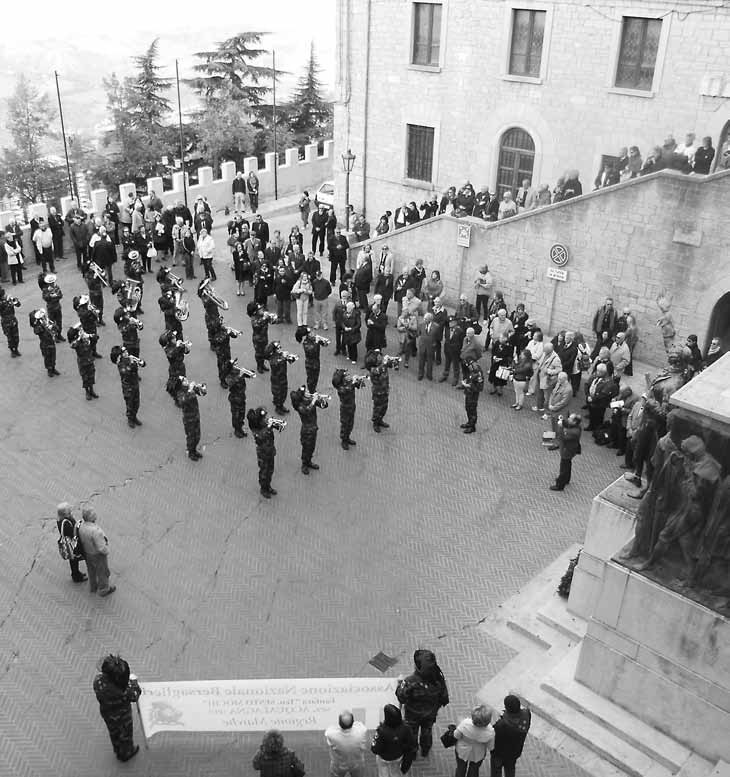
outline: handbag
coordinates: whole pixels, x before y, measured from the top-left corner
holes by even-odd
[[[147,257],[149,258],[153,258],[157,257],[157,250],[153,247],[155,246],[152,246],[148,248],[147,253]]]
[[[510,380],[512,376],[512,371],[508,368],[503,366],[499,366],[496,371],[496,377],[500,380],[506,381]]]
[[[454,735],[456,728],[455,724],[449,724],[446,731],[441,735],[440,739],[444,748],[450,748],[455,746],[457,740]]]

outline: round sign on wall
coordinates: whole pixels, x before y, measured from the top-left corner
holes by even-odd
[[[562,244],[556,243],[550,249],[550,258],[553,263],[558,266],[561,267],[567,264],[569,259],[568,251],[567,247]]]

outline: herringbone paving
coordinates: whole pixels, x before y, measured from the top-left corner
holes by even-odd
[[[146,276],[142,354],[149,364],[142,374],[141,430],[128,430],[117,372],[107,355],[120,338],[113,324],[101,330],[96,402],[85,401],[71,348],[58,345],[59,378],[47,379],[26,314],[42,302],[32,273],[20,288],[21,360],[0,352],[0,423],[3,460],[0,589],[0,775],[11,777],[104,777],[108,775],[251,775],[250,760],[261,735],[158,735],[135,760],[123,766],[115,760],[90,686],[100,657],[111,650],[123,653],[143,680],[376,675],[368,660],[380,650],[400,660],[388,674],[409,673],[415,647],[434,648],[451,686],[452,704],[441,715],[440,726],[467,714],[481,685],[512,657],[509,648],[475,629],[476,624],[573,542],[581,541],[591,498],[617,475],[615,456],[587,441],[574,469],[574,483],[560,495],[546,490],[557,470],[557,458],[539,445],[543,424],[531,412],[513,413],[509,398],[481,397],[478,435],[462,436],[463,396],[447,384],[416,382],[413,368],[391,375],[390,429],[378,436],[371,429],[369,388],[359,391],[354,433],[358,446],[345,453],[339,446],[337,400],[319,414],[318,471],[306,478],[299,470],[299,421],[290,415],[288,428],[276,438],[275,499],[259,499],[253,441],[233,438],[226,393],[217,385],[214,355],[208,350],[200,305],[189,282],[191,315],[184,332],[194,342],[187,375],[209,383],[209,395],[201,400],[203,461],[195,464],[186,457],[181,415],[164,391],[167,363],[156,340],[162,328],[154,276]],[[93,505],[110,540],[110,566],[118,591],[107,600],[89,595],[86,585],[74,585],[56,551],[55,504]],[[225,321],[244,331],[232,348],[244,366],[254,365],[244,298],[236,298],[226,262],[220,261],[217,288],[231,306]],[[581,772],[573,765],[531,737],[518,773],[563,777]],[[325,773],[327,756],[319,732],[287,736],[313,775]],[[66,326],[75,320],[70,299],[83,288],[68,258],[60,268]],[[428,762],[415,762],[415,777],[434,777],[452,768],[450,755],[438,746]],[[249,382],[249,405],[271,405],[268,375]],[[329,381],[338,359],[325,350],[320,390],[333,393]],[[300,353],[290,326],[270,327],[289,349]],[[304,380],[302,359],[290,368],[290,389]],[[272,227],[289,228],[294,216],[274,220]],[[111,294],[106,291],[106,319],[111,322]]]

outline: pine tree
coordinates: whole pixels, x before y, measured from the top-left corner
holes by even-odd
[[[138,69],[137,75],[128,82],[128,108],[131,114],[131,122],[132,126],[144,132],[149,138],[164,125],[163,118],[171,111],[171,102],[164,96],[164,92],[170,89],[172,85],[171,79],[159,76],[162,67],[158,63],[159,52],[158,50],[159,38],[155,38],[145,53],[132,58]]]
[[[258,47],[265,32],[244,32],[217,44],[215,51],[196,52],[195,56],[201,59],[201,63],[194,66],[194,70],[201,75],[186,80],[206,101],[220,99],[244,100],[254,110],[272,89],[267,84],[273,77],[273,69],[253,64],[269,53],[266,49]]]
[[[332,106],[322,96],[323,85],[319,78],[320,68],[315,55],[314,45],[312,41],[310,49],[310,56],[303,76],[299,79],[298,87],[290,100],[289,111],[289,125],[300,146],[321,138],[330,136],[332,131]]]

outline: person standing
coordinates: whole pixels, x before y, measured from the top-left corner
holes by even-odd
[[[19,330],[18,323],[15,312],[15,308],[21,305],[20,301],[16,298],[7,296],[4,288],[0,287],[0,326],[7,339],[8,347],[13,358],[19,357],[21,355],[18,349],[19,343]]]
[[[97,524],[97,516],[94,510],[90,508],[83,508],[82,513],[82,521],[78,527],[78,535],[85,559],[90,586],[88,590],[92,593],[98,592],[99,596],[105,597],[111,594],[116,590],[116,586],[110,585],[109,580],[110,574],[108,564],[108,541],[103,531]]]
[[[295,332],[295,339],[303,345],[305,360],[306,383],[308,391],[313,394],[316,391],[320,372],[320,355],[321,347],[328,342],[316,335],[311,328],[304,326],[299,326]]]
[[[216,356],[219,381],[221,388],[227,389],[226,375],[227,375],[231,358],[231,347],[230,340],[238,337],[240,333],[236,330],[226,326],[223,317],[220,315],[218,321],[212,333],[212,342]]]
[[[250,171],[246,180],[246,183],[251,211],[255,214],[257,212],[259,200],[259,179],[253,171]]]
[[[336,369],[333,374],[332,383],[338,394],[340,401],[340,431],[341,447],[348,451],[350,446],[357,445],[351,437],[352,430],[354,426],[354,420],[356,405],[355,390],[363,385],[363,378],[356,379],[343,369]]]
[[[22,243],[17,237],[10,227],[8,227],[5,234],[5,242],[3,246],[7,259],[7,261],[11,276],[12,284],[24,283],[23,274],[24,257],[23,254]]]
[[[198,396],[205,396],[207,390],[204,384],[198,384],[183,377],[179,377],[175,394],[175,405],[182,410],[188,457],[195,462],[199,460],[204,456],[197,449],[201,435]]]
[[[82,386],[85,391],[86,399],[90,401],[99,397],[94,391],[95,377],[95,359],[97,336],[88,334],[79,323],[70,328],[67,333],[69,344],[76,353],[78,369],[82,380]]]
[[[388,370],[394,366],[394,362],[390,361],[386,363],[380,350],[376,349],[367,353],[364,367],[369,370],[373,405],[372,422],[374,431],[379,433],[385,428],[390,428],[389,424],[384,421],[384,417],[388,410],[389,398],[389,377]]]
[[[83,560],[83,556],[78,539],[76,522],[73,517],[71,505],[65,501],[57,505],[57,526],[59,534],[59,539],[66,538],[74,546],[72,549],[68,558],[71,574],[72,582],[84,582],[88,576],[81,572],[79,568],[80,561]]]
[[[137,417],[140,403],[139,379],[138,368],[146,366],[144,362],[130,355],[124,347],[116,345],[111,348],[110,358],[112,362],[117,365],[121,382],[122,392],[126,407],[126,415],[129,428],[135,428],[143,424]]]
[[[355,720],[351,711],[345,710],[338,715],[338,725],[332,725],[325,730],[324,734],[330,753],[329,777],[364,777],[365,767],[364,754],[368,744],[367,728],[364,723]]]
[[[88,294],[91,305],[95,307],[98,312],[98,318],[97,323],[101,326],[107,326],[103,319],[104,304],[103,285],[102,279],[91,267],[87,268],[84,278],[86,282],[89,294]],[[106,275],[102,269],[102,276],[106,282]]]
[[[467,357],[463,362],[463,370],[464,378],[461,383],[463,387],[465,395],[465,409],[467,417],[467,422],[460,425],[465,434],[474,434],[478,415],[477,407],[478,409],[479,394],[483,391],[484,385],[484,377],[482,369],[474,359]]]
[[[617,315],[612,298],[607,297],[603,306],[599,308],[594,315],[592,325],[592,329],[598,341],[612,340],[617,330]]]
[[[53,235],[44,219],[40,218],[38,222],[38,227],[32,235],[32,239],[36,249],[44,274],[49,268],[51,272],[55,272],[53,241]]]
[[[357,346],[361,339],[361,318],[360,311],[356,310],[354,302],[348,300],[342,322],[343,335],[342,340],[343,345],[348,357],[352,364],[357,364]]]
[[[425,376],[429,381],[433,381],[433,367],[437,337],[438,326],[433,323],[433,315],[430,313],[426,313],[422,323],[418,325],[417,332],[418,376],[418,381],[423,380],[425,370]]]
[[[698,174],[706,175],[710,173],[711,166],[715,155],[715,150],[712,145],[712,139],[709,135],[702,139],[702,146],[696,149],[693,162],[693,171]]]
[[[493,385],[490,394],[503,395],[503,387],[507,384],[508,380],[504,371],[509,369],[512,359],[513,348],[509,343],[509,336],[503,332],[493,341],[490,367],[488,381]],[[495,319],[495,323],[499,320],[500,319]]]
[[[532,356],[528,350],[524,349],[519,355],[514,365],[513,372],[513,387],[515,395],[515,401],[511,408],[517,410],[521,410],[524,403],[525,392],[533,373],[533,367]]]
[[[297,757],[294,752],[285,747],[282,734],[277,730],[271,730],[265,733],[261,744],[252,762],[253,769],[260,772],[262,777],[304,777],[305,771],[303,764]]]
[[[255,409],[250,409],[247,414],[248,425],[255,439],[258,465],[258,478],[261,495],[265,498],[270,498],[278,493],[271,486],[271,481],[273,476],[276,451],[274,440],[273,428],[269,421],[266,409],[260,406]]]
[[[215,254],[215,243],[212,237],[206,228],[202,227],[200,231],[197,246],[197,250],[203,267],[205,272],[205,277],[214,281],[218,280],[213,266],[213,262]]]
[[[133,724],[131,704],[136,702],[141,694],[141,690],[135,678],[131,675],[128,663],[118,655],[107,655],[101,662],[101,672],[94,678],[93,689],[99,703],[101,715],[107,727],[114,751],[118,760],[126,762],[138,753],[140,747],[133,744]]]
[[[75,215],[70,226],[70,234],[76,257],[77,267],[81,272],[88,260],[88,251],[89,235],[87,227],[83,222],[79,215]]]
[[[315,274],[312,284],[314,300],[314,329],[322,329],[327,332],[329,325],[329,314],[328,301],[332,291],[332,284],[325,278],[324,278],[320,269]]]
[[[90,259],[105,271],[107,279],[109,283],[113,282],[113,266],[117,261],[117,256],[115,244],[109,236],[105,227],[99,227],[98,236],[90,252]]]
[[[387,347],[386,334],[386,330],[388,322],[387,317],[382,306],[382,299],[380,295],[376,294],[373,299],[373,303],[368,309],[365,317],[366,325],[366,335],[365,346],[366,352],[375,349],[384,349]]]
[[[521,708],[521,703],[517,696],[510,694],[504,698],[504,713],[494,725],[495,738],[490,760],[491,770],[491,777],[502,777],[503,772],[506,777],[515,777],[515,766],[522,753],[525,740],[530,727],[531,719],[531,711],[527,708]]]
[[[556,434],[556,439],[554,443],[548,446],[548,450],[557,450],[559,446],[557,440],[557,430],[558,421],[563,417],[562,412],[569,406],[572,399],[572,390],[567,373],[562,370],[558,375],[556,385],[550,396],[547,407],[547,411],[551,422],[552,431]]]
[[[35,334],[38,336],[40,349],[44,362],[44,366],[47,371],[48,376],[53,377],[61,374],[55,369],[56,361],[56,345],[55,336],[57,332],[55,325],[48,317],[45,309],[41,308],[36,310],[31,311],[29,315],[29,323]]]
[[[548,402],[550,393],[557,382],[557,376],[562,370],[562,364],[558,355],[555,353],[553,344],[549,342],[545,342],[543,348],[543,353],[537,365],[537,380],[536,405],[531,408],[536,412],[544,413]]]
[[[377,260],[377,264],[373,269],[375,276],[375,280],[374,293],[382,295],[382,310],[387,313],[387,308],[390,300],[393,296],[394,290],[394,256],[387,245],[383,245]]]
[[[392,704],[386,704],[383,710],[383,720],[376,730],[371,745],[371,752],[375,754],[378,777],[400,777],[408,772],[416,754],[417,748],[417,743],[410,728],[403,721],[400,709]]]
[[[286,399],[288,388],[288,380],[287,369],[290,362],[294,361],[295,357],[289,354],[282,349],[279,341],[273,341],[267,345],[265,352],[265,358],[269,361],[270,369],[270,377],[272,400],[276,411],[281,414],[286,414],[290,411],[283,405]]]
[[[54,206],[49,207],[48,222],[52,235],[55,259],[63,259],[63,239],[65,230],[64,225],[65,223],[63,217],[59,214]]]
[[[588,386],[587,399],[589,423],[585,431],[595,431],[603,423],[606,411],[613,397],[617,395],[619,390],[618,385],[608,373],[608,369],[604,363],[597,363],[595,376]]]
[[[297,390],[290,392],[290,398],[293,409],[300,415],[301,425],[300,441],[301,445],[301,472],[307,476],[311,470],[319,470],[319,465],[313,463],[312,459],[316,445],[318,427],[317,422],[317,407],[327,406],[321,404],[305,386],[300,386]]]
[[[231,413],[231,417],[234,434],[237,438],[244,438],[248,435],[243,428],[246,416],[246,380],[247,374],[240,368],[236,364],[235,360],[230,360],[224,377],[225,383],[229,390],[228,396]]]
[[[271,318],[270,314],[267,313],[262,304],[253,301],[248,303],[247,308],[247,314],[251,318],[252,332],[252,341],[258,373],[262,374],[269,371],[265,363],[266,355],[266,351],[268,344],[268,328]]]
[[[42,291],[42,297],[46,304],[46,309],[48,314],[48,318],[53,322],[56,328],[55,342],[66,342],[62,334],[62,315],[61,300],[63,297],[63,293],[57,283],[56,274],[51,274],[45,275],[41,274],[39,281]]]
[[[297,280],[294,284],[291,290],[291,295],[296,299],[297,321],[297,326],[307,326],[308,310],[313,291],[309,276],[306,272],[302,272]]]
[[[337,271],[339,267],[339,276],[341,281],[345,274],[349,248],[350,248],[347,238],[341,234],[341,229],[337,227],[328,242],[328,250],[330,265],[330,283],[334,284],[337,277]],[[314,216],[312,220],[314,231]],[[314,251],[314,236],[312,250]],[[320,257],[323,252],[320,251]]]
[[[358,299],[358,305],[361,311],[366,311],[368,307],[368,300],[367,296],[370,291],[373,278],[373,273],[372,256],[370,252],[366,252],[362,262],[357,268],[353,279]]]
[[[319,255],[323,257],[325,242],[326,227],[328,218],[326,205],[321,204],[318,210],[313,213],[311,218],[312,234],[311,251],[317,252],[317,245],[319,245]],[[330,282],[333,283],[334,279],[331,273]]]
[[[404,708],[405,721],[418,741],[422,757],[427,757],[432,747],[432,729],[440,709],[449,704],[449,694],[444,676],[432,651],[418,648],[414,653],[414,673],[403,679],[399,679],[395,695]]]
[[[242,213],[245,211],[246,181],[242,172],[238,171],[232,183],[233,206],[234,212]]]
[[[491,725],[493,710],[483,704],[473,708],[470,718],[463,719],[454,730],[454,736],[456,740],[455,749],[456,764],[455,777],[477,777],[483,761],[494,745],[495,732]]]
[[[311,210],[311,202],[308,191],[304,189],[299,201],[298,206],[302,223],[302,227],[304,230],[308,226],[310,210]]]

